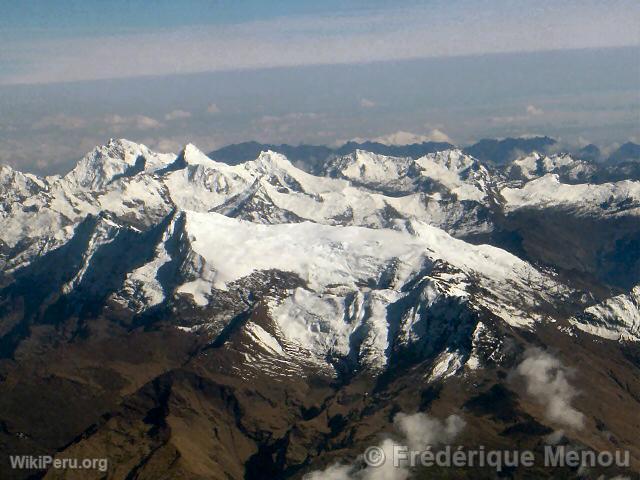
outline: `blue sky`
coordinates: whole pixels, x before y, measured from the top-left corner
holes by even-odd
[[[114,0],[107,1],[96,0],[22,0],[18,2],[6,2],[2,7],[3,14],[0,20],[0,27],[21,31],[47,29],[47,35],[54,36],[92,33],[98,35],[110,34],[129,31],[136,28],[150,29],[159,28],[173,28],[187,25],[214,25],[238,23],[256,20],[267,20],[279,17],[325,13],[361,13],[365,10],[391,8],[395,2],[387,0],[325,0],[321,2],[310,2],[294,0],[183,0],[178,2],[174,0]],[[404,6],[415,5],[421,2],[404,2]]]
[[[0,7],[0,60],[5,66],[0,72],[0,84],[39,83],[188,73],[283,66],[369,62],[374,61],[505,52],[622,46],[638,44],[640,9],[637,0],[567,0],[462,0],[400,1],[362,0],[313,2],[289,0],[259,1],[255,0],[123,1],[22,0],[18,2],[3,1]]]
[[[463,144],[485,136],[549,134],[575,144],[591,141],[609,145],[638,137],[640,65],[640,3],[634,0],[584,1],[527,0],[337,1],[252,0],[124,1],[21,0],[0,2],[0,162],[43,173],[64,171],[94,144],[121,135],[163,150],[173,150],[190,140],[207,150],[232,142],[253,139],[272,142],[309,142],[330,144],[353,138],[372,138],[392,142],[447,138]]]

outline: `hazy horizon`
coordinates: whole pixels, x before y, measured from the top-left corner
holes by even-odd
[[[252,140],[267,143],[333,145],[354,139],[403,144],[435,139],[465,146],[483,138],[547,134],[569,147],[595,143],[606,150],[640,138],[640,6],[630,0],[553,2],[549,0],[485,1],[330,1],[315,5],[287,0],[264,3],[254,0],[243,2],[190,0],[177,4],[160,0],[151,10],[145,2],[117,0],[106,5],[96,2],[30,0],[0,6],[0,163],[41,174],[65,172],[93,147],[118,136],[146,144],[152,149],[175,152],[190,141],[207,152],[229,144]]]

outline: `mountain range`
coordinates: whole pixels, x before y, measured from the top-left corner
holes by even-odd
[[[325,478],[495,478],[494,470],[397,470],[391,477],[362,463],[362,452],[391,438],[411,443],[417,430],[432,443],[540,450],[550,442],[578,450],[629,450],[631,462],[627,469],[560,469],[557,478],[596,478],[640,471],[640,230],[640,172],[636,146],[625,144],[605,163],[591,147],[581,154],[551,153],[555,140],[544,138],[480,142],[462,150],[447,144],[425,143],[402,147],[348,142],[341,148],[239,144],[206,155],[189,143],[179,154],[163,154],[127,140],[114,140],[91,151],[65,176],[40,177],[5,167],[0,168],[0,446],[2,453],[109,459],[110,471],[12,471],[3,456],[2,478],[219,479]],[[550,470],[538,465],[534,470],[508,469],[510,478],[547,478]]]
[[[275,145],[252,141],[225,146],[209,153],[212,158],[234,165],[255,159],[263,151],[274,151],[284,155],[298,166],[311,173],[320,173],[328,159],[334,156],[347,155],[359,150],[390,156],[418,158],[430,153],[455,148],[452,144],[445,142],[427,142],[404,145],[389,145],[372,141],[361,142],[350,141],[338,147],[333,148],[326,146],[304,145],[293,146],[285,144]],[[521,156],[536,152],[550,154],[559,149],[559,144],[554,138],[545,137],[524,137],[497,139],[483,139],[474,144],[462,148],[463,152],[476,158],[485,163],[503,166]],[[596,145],[590,144],[569,152],[577,159],[597,163],[636,163],[640,155],[640,145],[628,141],[614,150],[609,156],[605,156]]]

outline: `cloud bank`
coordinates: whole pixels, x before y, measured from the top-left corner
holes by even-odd
[[[406,145],[427,142],[444,142],[453,143],[452,139],[445,133],[439,129],[433,129],[425,134],[418,134],[401,130],[374,138],[372,139],[373,141],[388,145]],[[360,138],[355,140],[365,141],[364,139]]]
[[[609,2],[556,2],[541,0],[537,2],[494,2],[489,9],[484,2],[464,2],[460,4],[440,2],[401,8],[367,9],[352,15],[329,13],[283,17],[274,19],[213,26],[191,25],[170,30],[123,33],[97,37],[48,38],[5,35],[4,48],[0,53],[0,63],[15,66],[0,73],[0,84],[42,83],[230,70],[330,64],[347,64],[389,60],[511,52],[593,48],[636,45],[639,39],[637,23],[640,19],[640,10],[636,2],[629,0],[613,0]]]

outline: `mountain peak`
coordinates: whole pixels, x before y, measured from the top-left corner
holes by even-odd
[[[549,398],[515,398],[515,389],[527,390],[537,373],[549,376],[548,392],[565,372],[551,352],[573,369],[583,395],[602,394],[608,409],[595,402],[575,401],[585,426],[568,430],[562,444],[606,446],[610,435],[612,448],[635,445],[637,375],[631,368],[640,340],[640,249],[640,181],[620,169],[621,182],[603,183],[574,175],[574,183],[562,183],[586,164],[561,155],[531,154],[531,178],[506,178],[514,163],[488,166],[457,148],[427,154],[390,156],[360,149],[321,158],[325,176],[299,170],[300,159],[262,147],[248,162],[237,165],[216,162],[189,143],[176,154],[159,154],[121,138],[91,151],[65,179],[42,179],[43,189],[20,188],[29,175],[0,167],[0,349],[4,405],[20,404],[20,408],[3,408],[2,443],[18,452],[27,448],[68,456],[107,451],[146,480],[163,467],[171,478],[215,475],[226,472],[234,478],[281,478],[292,472],[303,475],[319,461],[328,464],[344,452],[355,458],[389,423],[396,408],[437,412],[460,408],[469,428],[462,438],[535,448],[563,424],[547,415]],[[174,452],[189,430],[196,433],[180,462],[172,462]],[[25,425],[23,418],[42,418],[46,427],[59,433],[53,441],[41,427]],[[240,451],[218,465],[212,451]],[[21,402],[36,391],[39,402]],[[175,417],[184,428],[166,428]],[[136,437],[134,447],[120,439]],[[518,383],[504,381],[517,373]],[[80,362],[69,363],[70,351]]]
[[[145,145],[136,143],[126,139],[112,139],[104,145],[96,147],[81,159],[78,163],[63,179],[69,184],[93,190],[101,190],[109,183],[119,178],[132,176],[143,171],[154,171],[167,165],[175,158],[173,154],[161,154],[153,152]]]
[[[47,181],[35,175],[27,173],[23,173],[14,169],[8,165],[0,165],[0,194],[2,198],[0,200],[0,206],[4,204],[8,204],[19,202],[23,199],[40,191],[47,188]]]
[[[214,167],[219,164],[210,158],[206,155],[197,147],[192,143],[187,143],[180,151],[176,160],[177,162],[184,163],[184,165],[201,165],[205,167]]]
[[[279,169],[290,170],[291,168],[295,168],[287,157],[279,153],[272,150],[264,150],[266,151],[261,151],[257,159],[247,164],[253,166],[259,170],[265,172],[275,169]]]
[[[465,170],[479,162],[471,156],[466,154],[460,149],[454,148],[455,149],[450,149],[428,154],[425,157],[429,159],[433,162],[453,172],[459,172]]]
[[[202,165],[206,166],[215,165],[215,162],[207,156],[192,143],[187,143],[183,148],[179,154],[179,156],[183,158],[186,163],[190,165]]]
[[[366,151],[361,149],[357,149],[353,152],[343,156],[334,158],[325,168],[325,173],[330,176],[345,179],[359,183],[376,184],[385,184],[391,181],[411,176],[409,170],[414,162],[411,158],[403,158],[391,157]]]
[[[106,145],[98,146],[82,158],[78,164],[63,178],[68,182],[83,187],[93,189],[100,189],[116,177],[123,175],[138,163],[140,158],[149,151],[147,147],[124,139],[110,139]]]
[[[146,147],[142,144],[140,144],[125,138],[110,138],[106,145],[101,146],[97,146],[96,149],[107,147],[108,148],[129,148]]]

